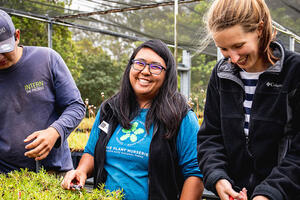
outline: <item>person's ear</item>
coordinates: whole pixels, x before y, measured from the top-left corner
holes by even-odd
[[[18,41],[19,43],[20,37],[20,30],[18,29],[16,29],[15,34],[15,41],[17,42]]]
[[[260,38],[262,36],[264,23],[262,20],[258,25],[257,30],[258,38]]]

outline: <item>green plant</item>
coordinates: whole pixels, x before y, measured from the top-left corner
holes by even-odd
[[[92,128],[93,124],[95,120],[95,118],[84,118],[78,126],[77,129],[81,131],[90,131]]]
[[[72,132],[68,138],[69,147],[71,151],[83,151],[87,143],[89,137],[89,133],[87,132]]]
[[[79,191],[64,190],[60,185],[63,177],[56,177],[55,175],[49,174],[42,168],[39,173],[31,172],[26,169],[22,169],[19,171],[14,171],[7,174],[0,174],[0,198],[3,200],[9,200],[13,199],[24,200],[30,200],[34,199],[43,200],[64,199],[73,200],[119,200],[123,199],[123,195],[121,191],[117,190],[111,192],[105,189],[103,184],[100,189],[96,189],[89,191],[84,188]]]
[[[69,146],[72,152],[73,151],[83,151],[87,143],[93,124],[95,120],[95,118],[84,118],[78,126],[70,135],[67,140],[68,140]]]

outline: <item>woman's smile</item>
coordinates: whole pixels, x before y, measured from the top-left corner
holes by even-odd
[[[153,74],[150,72],[150,68],[149,64],[147,64],[144,68],[140,68],[143,70],[138,70],[133,67],[131,67],[129,75],[130,82],[135,94],[139,100],[141,105],[144,104],[140,101],[150,101],[156,96],[159,91],[159,90],[163,84],[165,77],[165,70],[162,70],[160,74]],[[166,68],[166,65],[163,59],[155,52],[152,49],[148,48],[142,48],[136,55],[134,59],[135,60],[140,60],[146,63],[152,63],[158,64]]]

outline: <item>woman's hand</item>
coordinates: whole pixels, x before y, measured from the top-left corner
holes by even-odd
[[[92,175],[94,167],[94,157],[91,155],[87,153],[84,153],[81,158],[77,168],[76,170],[72,170],[68,172],[67,173],[64,178],[61,184],[61,186],[65,189],[72,189],[74,190],[84,186],[86,180],[89,175],[89,177]],[[77,185],[76,189],[72,186]]]
[[[70,189],[74,190],[76,189],[72,187],[75,185],[78,185],[79,187],[83,187],[87,178],[87,175],[83,172],[77,169],[78,170],[72,170],[68,172],[67,173],[64,178],[61,184],[61,186],[65,189],[71,190]]]
[[[266,197],[262,196],[256,196],[252,199],[255,200],[270,200]]]
[[[229,200],[230,195],[234,199],[241,199],[244,197],[239,193],[238,193],[232,189],[232,187],[229,181],[225,179],[220,179],[216,184],[216,189],[221,200]]]
[[[240,190],[240,200],[248,200],[247,193],[247,192],[246,188],[243,188],[241,192]]]

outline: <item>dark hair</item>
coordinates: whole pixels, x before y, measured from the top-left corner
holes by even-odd
[[[166,45],[161,40],[150,40],[145,42],[135,49],[130,58],[122,78],[121,90],[115,95],[103,103],[101,112],[105,112],[104,108],[108,105],[113,112],[114,118],[115,116],[123,128],[128,129],[132,127],[130,123],[139,113],[140,109],[139,104],[136,99],[136,96],[130,83],[129,77],[132,61],[138,52],[143,48],[150,48],[160,56],[165,62],[167,67],[165,79],[159,91],[153,100],[148,111],[145,124],[147,132],[149,133],[151,124],[156,123],[162,124],[166,130],[165,135],[167,139],[169,139],[176,135],[179,130],[182,119],[186,114],[189,108],[189,107],[184,96],[177,91],[177,71],[173,55]]]

